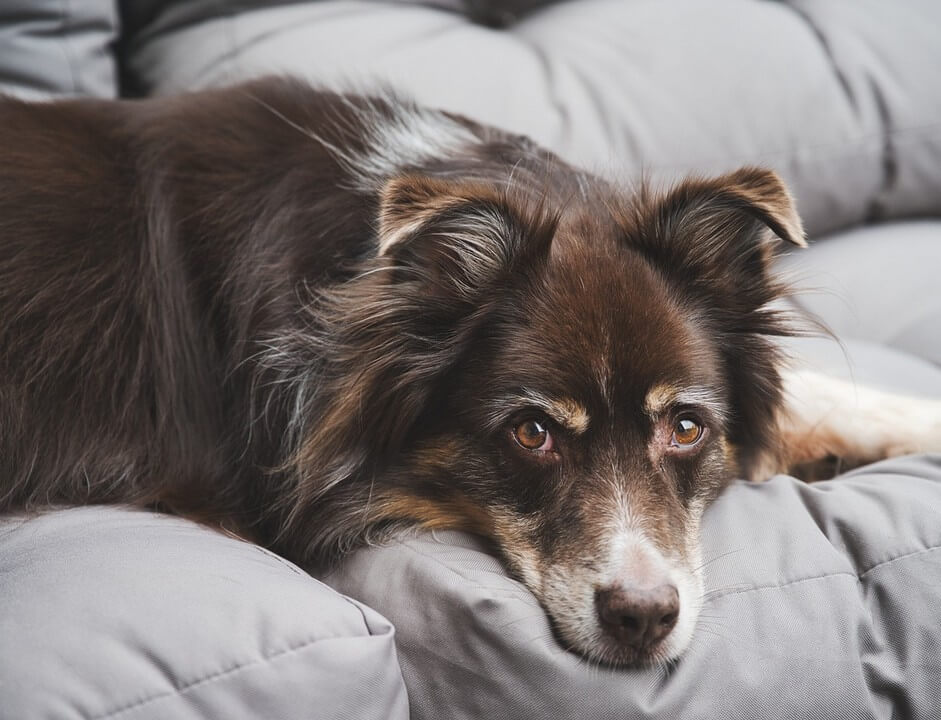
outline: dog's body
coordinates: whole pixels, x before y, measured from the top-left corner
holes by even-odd
[[[268,80],[226,90],[132,104],[78,101],[42,105],[0,101],[0,512],[67,504],[126,503],[159,507],[227,528],[309,566],[407,524],[462,528],[490,537],[511,568],[541,599],[567,645],[600,661],[629,663],[676,657],[689,642],[701,597],[698,527],[703,509],[735,475],[753,476],[822,457],[843,446],[807,440],[822,416],[784,406],[778,355],[770,338],[789,331],[770,305],[784,290],[770,277],[768,228],[785,241],[803,244],[800,225],[786,190],[772,173],[748,169],[714,180],[690,180],[669,192],[626,195],[517,137],[404,103],[319,92],[290,81]],[[892,444],[881,436],[857,454],[878,457]]]

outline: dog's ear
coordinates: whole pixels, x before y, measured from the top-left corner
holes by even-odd
[[[728,437],[737,448],[742,472],[747,473],[756,456],[773,442],[774,418],[781,401],[778,350],[768,336],[782,336],[794,333],[772,302],[789,291],[770,271],[776,237],[795,246],[805,247],[804,233],[792,199],[782,180],[771,170],[747,168],[717,178],[687,180],[653,202],[646,202],[637,244],[689,300],[691,315],[710,330],[723,356],[735,415]]]
[[[803,229],[794,201],[782,179],[773,171],[761,168],[747,167],[710,180],[690,180],[674,189],[666,202],[692,221],[708,221],[710,216],[732,213],[751,218],[773,232],[780,239],[800,247],[806,247]]]
[[[777,297],[784,289],[771,278],[770,266],[777,238],[798,247],[806,247],[802,226],[792,198],[781,178],[773,171],[757,168],[745,168],[713,179],[692,179],[684,181],[652,203],[643,203],[654,215],[646,218],[640,245],[664,271],[678,280],[681,287],[716,305],[719,310],[747,312],[760,308]]]
[[[460,360],[509,287],[506,278],[512,275],[517,283],[548,257],[556,222],[550,216],[485,185],[408,175],[389,180],[378,199],[377,255],[367,259],[357,275],[322,298],[315,306],[315,319],[331,342],[320,349],[317,361],[322,367],[309,434],[292,462],[299,472],[297,508],[306,507],[329,488],[365,473],[368,465],[382,462],[393,456],[426,408],[450,369]],[[302,522],[303,516],[291,510],[287,522]]]
[[[388,181],[382,190],[379,209],[378,254],[393,263],[398,270],[394,277],[400,280],[419,281],[429,300],[446,299],[466,300],[483,291],[504,275],[546,256],[554,229],[532,213],[524,217],[520,209],[501,191],[474,182],[456,182],[406,174]]]

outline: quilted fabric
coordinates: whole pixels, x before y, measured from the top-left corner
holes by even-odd
[[[422,534],[389,546],[361,551],[328,580],[342,592],[358,597],[384,613],[398,628],[400,657],[415,720],[500,718],[506,720],[538,718],[671,718],[677,720],[706,718],[934,719],[941,707],[941,457],[899,459],[871,466],[833,481],[807,485],[783,476],[761,485],[735,484],[708,510],[704,522],[707,598],[691,648],[675,666],[623,671],[589,666],[559,646],[535,599],[469,536],[453,532]]]
[[[387,83],[427,103],[528,135],[579,164],[630,182],[642,175],[661,182],[692,172],[712,173],[751,163],[775,167],[789,180],[813,236],[874,219],[941,212],[941,90],[935,74],[941,65],[941,5],[933,0],[817,0],[782,2],[747,0],[585,0],[549,4],[501,30],[481,26],[462,14],[421,3],[341,0],[272,5],[255,0],[211,2],[143,4],[127,48],[129,75],[143,93],[162,93],[226,83],[265,73],[292,73],[325,84],[365,88]]]
[[[937,374],[941,375],[941,298],[938,270],[941,266],[941,221],[933,218],[910,222],[877,224],[842,233],[815,243],[807,250],[794,251],[780,261],[778,270],[797,287],[796,303],[804,310],[824,319],[835,336],[894,349],[930,363]],[[941,397],[941,391],[932,390],[933,383],[925,382],[922,373],[911,374],[887,364],[876,373],[864,362],[852,370],[867,373],[866,382],[880,384],[905,384],[907,391]],[[827,370],[841,370],[828,363]]]
[[[91,507],[49,513],[32,519],[0,519],[0,720],[76,719],[89,720],[203,720],[210,717],[228,720],[308,720],[319,717],[352,720],[396,720],[409,717],[390,624],[371,609],[339,595],[289,563],[253,545],[220,534],[178,518],[116,508]]]

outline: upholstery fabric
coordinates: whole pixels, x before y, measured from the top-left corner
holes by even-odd
[[[451,532],[422,533],[391,546],[361,550],[328,579],[340,591],[364,600],[397,625],[400,657],[415,720],[431,719],[628,718],[814,718],[839,719],[936,718],[941,704],[941,560],[941,458],[896,459],[863,468],[840,479],[809,485],[782,476],[760,485],[736,483],[707,511],[704,526],[707,596],[691,649],[673,666],[627,671],[594,667],[560,648],[536,600],[469,536]]]
[[[809,249],[791,252],[779,262],[779,271],[797,287],[796,305],[823,319],[835,336],[893,348],[930,362],[941,369],[941,293],[939,289],[939,270],[941,266],[941,223],[937,219],[913,222],[876,224],[815,241]],[[905,373],[887,372],[888,378]]]
[[[708,511],[704,525],[708,603],[691,650],[675,666],[627,672],[594,667],[560,648],[536,599],[470,536],[453,533],[420,534],[355,554],[327,579],[351,601],[260,548],[173,518],[117,509],[90,508],[0,520],[0,720],[46,717],[103,720],[150,718],[406,718],[405,676],[414,718],[870,718],[937,718],[941,702],[941,458],[896,459],[811,487],[782,476],[760,487],[737,483]],[[385,83],[426,103],[528,135],[574,162],[629,184],[644,176],[658,184],[691,172],[716,173],[750,163],[776,167],[790,183],[813,241],[811,249],[782,258],[781,270],[799,279],[798,306],[818,313],[841,340],[790,340],[787,347],[801,361],[859,382],[941,398],[941,311],[936,279],[941,262],[941,222],[911,217],[941,215],[941,50],[941,4],[933,0],[711,0],[621,0],[517,1],[529,10],[498,30],[473,21],[486,0],[119,0],[11,0],[0,6],[0,91],[32,96],[117,94],[112,40],[123,26],[118,50],[127,87],[147,96],[231,83],[268,73],[291,73],[321,84],[367,90]]]
[[[919,397],[941,399],[941,366],[912,354],[892,348],[875,341],[837,338],[822,336],[789,338],[780,342],[791,365],[799,369],[811,369],[838,378],[876,389]]]
[[[941,213],[941,97],[935,75],[941,64],[941,5],[933,0],[823,0],[780,2],[749,0],[632,0],[584,0],[551,4],[498,31],[479,25],[460,13],[416,3],[357,0],[329,0],[273,6],[256,0],[225,0],[213,3],[170,3],[164,11],[141,15],[138,33],[128,41],[128,67],[135,84],[145,93],[163,93],[232,82],[265,73],[292,73],[328,85],[367,89],[384,82],[426,103],[528,135],[580,165],[632,183],[642,174],[659,183],[692,172],[713,173],[748,164],[776,167],[792,185],[812,236],[875,219]]]
[[[116,63],[111,47],[117,36],[119,21],[116,0],[4,0],[0,5],[0,93],[32,98],[69,95],[116,97],[118,93]]]
[[[284,560],[252,544],[237,540],[178,518],[116,508],[89,507],[49,513],[27,520],[7,517],[0,520],[0,720],[81,719],[86,720],[203,719],[207,718],[280,720],[322,718],[390,720],[408,717],[406,693],[396,659],[392,626],[370,608],[343,597]]]

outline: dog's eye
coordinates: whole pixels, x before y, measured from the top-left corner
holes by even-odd
[[[551,435],[544,425],[538,421],[530,419],[519,423],[513,430],[513,434],[517,443],[524,448],[531,451],[548,452],[553,450],[554,445],[553,440]]]
[[[693,419],[688,417],[685,417],[678,420],[674,426],[671,444],[678,447],[687,448],[696,444],[701,438],[703,434],[703,426]]]

